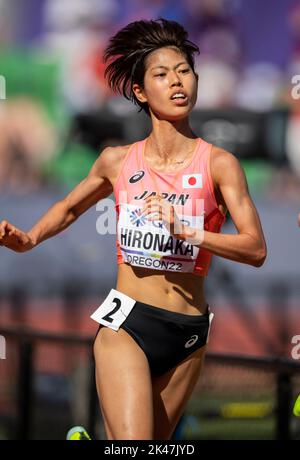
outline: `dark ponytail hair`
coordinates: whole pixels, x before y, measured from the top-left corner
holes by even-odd
[[[149,116],[149,112],[148,103],[142,103],[136,98],[132,89],[133,84],[136,83],[143,87],[145,68],[145,59],[151,52],[160,48],[168,46],[176,47],[186,58],[195,74],[193,53],[199,53],[199,48],[187,38],[187,31],[178,23],[173,21],[160,18],[156,20],[143,20],[132,22],[120,30],[110,39],[109,43],[104,52],[104,63],[110,62],[105,71],[105,75],[109,85],[113,91],[122,95],[129,100],[140,106],[140,110],[144,109]]]

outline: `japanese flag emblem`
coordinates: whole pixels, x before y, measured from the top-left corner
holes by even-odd
[[[183,175],[182,178],[182,187],[185,188],[202,188],[202,174],[190,174],[188,175]]]

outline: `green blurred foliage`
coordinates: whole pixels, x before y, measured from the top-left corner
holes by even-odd
[[[0,50],[0,51],[0,74],[4,76],[6,81],[6,98],[9,100],[17,96],[28,97],[38,102],[42,105],[50,119],[55,124],[61,126],[68,121],[67,111],[66,113],[60,91],[60,86],[59,82],[60,76],[60,62],[57,57],[35,51],[23,49]]]
[[[44,174],[50,182],[54,182],[66,189],[70,190],[73,188],[82,180],[87,176],[96,158],[95,152],[85,145],[74,142],[67,145],[62,152],[59,152],[57,156],[46,165],[44,169]]]

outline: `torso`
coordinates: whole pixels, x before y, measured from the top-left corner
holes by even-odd
[[[126,263],[118,264],[117,282],[116,289],[139,301],[168,310],[192,315],[196,315],[205,313],[207,305],[204,293],[204,283],[205,277],[199,276],[192,273],[175,273],[132,266]],[[106,174],[113,187],[114,187],[126,155],[131,145],[112,148],[113,159],[110,170]],[[153,168],[164,171],[163,165],[153,162],[145,150],[145,156]],[[225,213],[225,205],[222,201],[221,193],[216,193],[220,210]],[[176,165],[165,169],[167,171],[176,172]],[[182,169],[185,164],[179,164],[177,168]],[[188,156],[186,162],[190,161]]]

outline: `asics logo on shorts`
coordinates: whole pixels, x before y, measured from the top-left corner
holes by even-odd
[[[193,335],[185,344],[185,348],[189,348],[194,345],[197,341],[199,337],[198,335]]]

